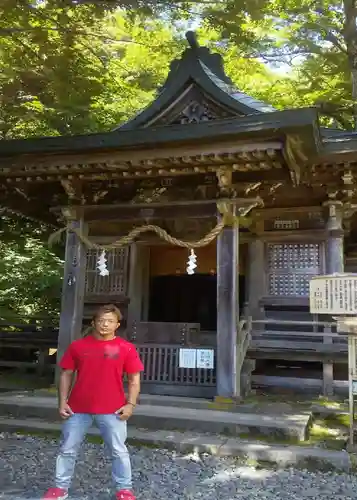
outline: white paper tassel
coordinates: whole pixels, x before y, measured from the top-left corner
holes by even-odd
[[[99,271],[100,276],[107,276],[109,275],[109,271],[107,267],[107,265],[106,252],[103,250],[98,260],[97,264],[97,268]]]
[[[197,267],[196,261],[197,263],[197,257],[193,249],[191,249],[189,257],[187,264],[187,269],[186,267],[187,274],[191,275],[194,274],[195,271],[194,271]]]

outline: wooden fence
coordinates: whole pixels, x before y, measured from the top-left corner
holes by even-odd
[[[168,394],[172,395],[209,397],[215,395],[216,379],[216,363],[213,369],[183,368],[179,368],[179,363],[180,349],[185,346],[173,345],[151,344],[141,344],[136,346],[144,366],[144,371],[142,377],[142,382],[144,391],[156,394]],[[216,359],[216,351],[213,359]],[[201,345],[200,349],[206,348]],[[207,347],[209,350],[213,347]]]
[[[0,367],[7,368],[16,368],[20,369],[33,368],[39,375],[43,375],[48,369],[53,369],[53,365],[49,364],[48,355],[49,349],[57,347],[58,328],[46,318],[37,318],[26,318],[26,320],[19,321],[4,320],[0,321]]]
[[[297,384],[307,388],[321,388],[324,395],[332,395],[336,385],[340,385],[334,379],[333,367],[335,363],[347,363],[347,357],[348,349],[346,336],[341,335],[336,332],[336,323],[325,321],[306,321],[266,319],[252,321],[252,339],[248,351],[248,356],[255,359],[280,359],[286,361],[300,361],[321,362],[323,367],[322,381],[315,379],[288,380],[289,377],[284,378],[284,382],[287,386]],[[261,375],[253,377],[253,381],[260,385],[279,385],[278,377],[271,377]],[[282,377],[279,383],[283,382]]]
[[[179,368],[180,349],[186,346],[180,345],[151,343],[147,344],[134,342],[137,348],[144,365],[145,370],[142,376],[143,390],[150,393],[163,394],[184,395],[208,397],[215,394],[216,380],[216,366],[212,369],[197,369]],[[54,359],[50,360],[49,349],[57,349],[58,328],[44,321],[33,321],[25,323],[15,323],[4,321],[0,322],[0,367],[24,369],[33,369],[40,375],[53,371],[55,367]],[[211,346],[207,346],[207,349],[216,349]],[[216,363],[216,351],[214,357]],[[206,347],[200,346],[201,350]]]
[[[309,387],[320,387],[324,394],[331,395],[334,388],[344,381],[335,381],[333,371],[334,363],[347,363],[347,338],[336,333],[336,323],[320,321],[306,321],[267,319],[253,321],[248,317],[240,320],[237,329],[237,392],[240,393],[241,373],[246,356],[251,359],[309,361],[322,363],[322,379],[304,379],[289,381],[289,377],[271,377],[263,375],[253,375],[253,381],[260,385],[277,386],[282,382],[287,385],[292,384]],[[216,381],[216,369],[217,347],[206,344],[208,349],[213,349],[215,362],[214,369],[188,369],[179,367],[179,349],[186,346],[170,343],[142,343],[140,339],[136,344],[145,368],[142,379],[144,391],[151,393],[208,397],[215,395]],[[49,349],[56,349],[57,345],[58,328],[44,319],[35,319],[27,323],[0,322],[0,367],[33,368],[41,375],[54,368],[53,357],[51,362],[48,355]],[[205,346],[190,346],[185,347],[205,349]],[[9,352],[5,357],[1,353],[1,349]],[[10,351],[17,354],[10,358]]]

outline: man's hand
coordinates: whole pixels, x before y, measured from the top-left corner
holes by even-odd
[[[119,416],[120,420],[125,421],[129,419],[132,416],[133,412],[133,405],[129,404],[126,404],[121,408],[114,413]]]
[[[68,403],[64,403],[59,405],[59,413],[62,419],[66,419],[73,415],[73,412],[69,406]]]

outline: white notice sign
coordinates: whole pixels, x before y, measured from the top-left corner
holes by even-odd
[[[214,367],[214,350],[212,349],[197,349],[197,355],[196,364],[197,368],[204,369],[213,369]]]
[[[352,389],[353,395],[357,395],[357,380],[353,379],[352,382]]]
[[[188,368],[192,369],[196,368],[196,349],[187,349],[181,348],[179,352],[179,367],[182,368]]]

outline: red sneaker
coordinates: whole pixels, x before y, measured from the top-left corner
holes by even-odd
[[[49,489],[42,498],[42,500],[47,500],[51,499],[54,500],[64,500],[68,498],[68,491],[64,489],[55,487]]]
[[[116,493],[116,500],[136,500],[136,498],[132,492],[128,490],[121,490],[117,492]]]

